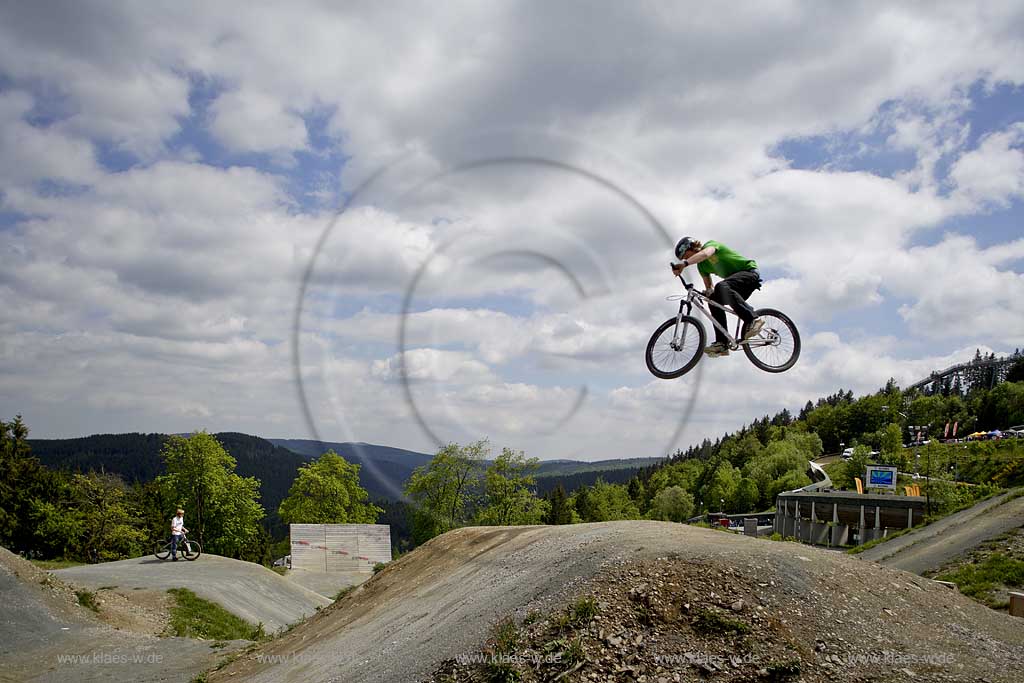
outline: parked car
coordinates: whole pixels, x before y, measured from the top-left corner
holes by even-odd
[[[841,453],[841,458],[845,460],[849,460],[852,456],[854,452],[854,448],[847,448]]]

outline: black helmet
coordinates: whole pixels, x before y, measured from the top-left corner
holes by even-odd
[[[677,259],[683,259],[683,256],[686,251],[691,248],[695,240],[693,238],[686,236],[679,240],[675,248],[675,254]]]

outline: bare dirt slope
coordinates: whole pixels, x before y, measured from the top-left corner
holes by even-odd
[[[151,589],[188,588],[201,597],[216,602],[229,611],[255,625],[262,622],[269,633],[279,630],[315,612],[317,608],[331,603],[330,599],[284,578],[260,565],[204,553],[197,561],[160,561],[152,556],[76,567],[55,571],[57,577],[94,589],[106,586],[116,586],[120,589]]]
[[[113,628],[99,620],[96,614],[78,604],[74,588],[0,547],[0,599],[3,607],[0,611],[0,681],[58,681],[62,683],[101,681],[190,681],[199,673],[213,666],[228,652],[243,646],[247,641],[232,643],[213,649],[210,642],[180,638],[161,638]]]
[[[1018,494],[1018,490],[997,496],[929,525],[880,544],[857,555],[861,559],[875,561],[887,566],[919,574],[935,570],[959,555],[992,538],[1024,525],[1024,496],[1012,497]]]
[[[1019,620],[994,612],[929,580],[829,551],[668,523],[632,521],[550,527],[481,527],[456,530],[435,539],[396,562],[317,616],[211,676],[214,681],[369,681],[464,680],[480,673],[453,663],[459,657],[480,655],[498,620],[511,616],[521,628],[545,631],[554,639],[542,648],[586,653],[583,664],[559,680],[643,680],[652,682],[688,680],[787,680],[796,665],[804,681],[906,680],[1019,681],[1024,677],[1024,631]],[[560,637],[557,624],[567,605],[585,596],[594,596],[599,614]],[[527,680],[551,680],[574,661],[570,652],[560,664],[526,670]],[[710,638],[724,616],[745,624]],[[748,657],[735,665],[700,660],[731,654]],[[943,663],[907,664],[910,657],[940,657]],[[539,631],[524,639],[538,648]],[[573,650],[565,639],[571,635],[581,646]],[[854,664],[853,657],[866,657],[870,663]]]

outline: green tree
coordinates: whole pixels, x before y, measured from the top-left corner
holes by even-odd
[[[1006,378],[1006,382],[1024,382],[1024,357],[1020,357],[1017,361],[1013,363],[1008,371]]]
[[[591,506],[590,487],[586,486],[580,486],[574,493],[570,500],[572,509],[576,514],[580,521],[591,521]]]
[[[329,524],[353,523],[373,524],[384,510],[368,502],[368,492],[361,487],[359,477],[360,465],[348,463],[344,458],[330,449],[313,461],[301,467],[286,497],[279,507],[279,514],[284,523]]]
[[[205,432],[198,432],[187,438],[176,436],[169,437],[161,451],[167,473],[157,479],[167,498],[185,510],[186,526],[208,552],[246,559],[259,555],[262,535],[259,523],[265,513],[259,502],[259,481],[253,477],[241,477],[235,473],[236,462],[213,436]],[[169,510],[166,519],[169,520],[173,510]]]
[[[49,500],[33,499],[32,504],[32,516],[39,548],[48,553],[68,559],[87,561],[105,561],[137,556],[145,552],[151,539],[138,515],[128,488],[118,475],[91,471],[85,474],[76,474],[58,484]]]
[[[845,473],[852,486],[855,477],[860,478],[863,483],[871,451],[867,446],[861,445],[854,447],[852,456],[845,462]]]
[[[466,524],[471,516],[471,507],[481,473],[483,460],[489,451],[487,440],[481,440],[464,447],[452,442],[439,450],[429,463],[416,469],[406,484],[405,491],[414,505],[412,532],[414,542],[420,544],[435,536]]]
[[[759,506],[760,498],[760,493],[756,483],[751,477],[742,477],[738,484],[735,493],[732,507],[735,513],[755,512]]]
[[[674,485],[663,489],[656,494],[652,501],[649,517],[653,519],[677,522],[684,522],[693,515],[694,501],[692,494],[680,487]]]
[[[107,473],[92,472],[74,475],[71,485],[75,504],[81,512],[83,521],[82,548],[86,555],[101,560],[110,560],[139,555],[146,551],[149,539],[126,485],[118,475]]]
[[[32,455],[27,439],[29,430],[19,415],[9,422],[0,421],[0,543],[14,550],[27,550],[40,547],[36,532],[40,503],[58,501],[66,485],[67,476],[46,468]]]
[[[594,522],[629,519],[640,519],[641,515],[635,502],[629,497],[627,487],[623,485],[606,483],[603,479],[599,478],[591,488],[582,490],[588,490],[587,497],[588,502],[587,507],[588,514],[583,521]]]
[[[899,425],[895,423],[890,423],[883,429],[880,444],[880,453],[888,458],[895,458],[903,449],[902,431]]]
[[[806,473],[808,466],[808,456],[814,452],[814,447],[788,436],[785,440],[770,443],[764,450],[763,454],[749,462],[743,471],[743,476],[752,480],[758,490],[760,498],[756,507],[766,507],[772,505],[778,493],[809,484],[810,480]],[[801,451],[802,447],[809,450]]]
[[[556,525],[569,524],[573,521],[571,508],[563,485],[560,483],[547,495],[548,510],[543,521],[545,524]]]
[[[540,465],[537,458],[526,459],[524,452],[505,449],[487,469],[484,475],[483,507],[477,512],[475,523],[485,525],[517,525],[541,523],[547,508],[546,503],[535,495],[531,489],[535,484],[534,473]]]

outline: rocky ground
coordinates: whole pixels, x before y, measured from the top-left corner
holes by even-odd
[[[643,681],[928,681],[1017,682],[1024,679],[1024,622],[993,611],[929,579],[825,550],[667,523],[629,521],[559,527],[471,528],[445,534],[406,556],[315,617],[211,676],[210,680],[298,681]]]
[[[481,652],[447,661],[434,674],[431,681],[633,681],[655,683],[701,680],[728,681],[1019,681],[1024,674],[1024,647],[1000,643],[959,623],[914,624],[916,629],[908,632],[905,611],[918,602],[916,593],[932,592],[936,601],[947,595],[928,581],[905,575],[887,585],[878,585],[879,592],[907,594],[908,600],[885,601],[866,593],[862,599],[843,590],[843,576],[833,576],[835,592],[829,592],[827,583],[805,596],[789,590],[790,580],[766,566],[725,568],[669,556],[651,561],[626,562],[610,567],[578,591],[565,605],[542,611],[534,608],[517,621],[514,617],[495,623]],[[949,605],[936,606],[938,612],[950,609]]]

